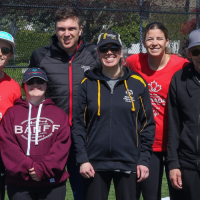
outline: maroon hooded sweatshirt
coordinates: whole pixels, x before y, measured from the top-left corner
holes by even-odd
[[[8,109],[0,125],[0,142],[1,154],[6,170],[6,183],[15,185],[31,187],[37,187],[55,185],[62,182],[65,182],[69,176],[65,169],[65,167],[68,156],[71,143],[71,138],[69,122],[67,114],[61,109],[55,106],[51,99],[47,99],[39,105],[35,106],[21,99],[17,99],[14,106]],[[33,181],[29,174],[29,171],[33,166],[40,181]]]

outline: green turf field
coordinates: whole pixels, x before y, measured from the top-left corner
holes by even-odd
[[[165,175],[163,176],[162,189],[162,197],[166,197],[169,196],[168,187],[167,188],[167,183]],[[67,182],[67,187],[66,185],[67,189],[66,198],[64,199],[69,200],[73,200],[73,196],[72,191],[68,180]],[[111,186],[108,200],[115,200],[115,195],[113,183]],[[8,197],[6,196],[5,200],[8,200]],[[140,199],[141,200],[143,200],[142,196]]]

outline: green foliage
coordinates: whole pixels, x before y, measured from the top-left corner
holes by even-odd
[[[131,47],[131,44],[136,43],[138,43],[140,38],[140,31],[139,33],[140,27],[140,19],[139,15],[131,13],[127,13],[127,15],[122,19],[120,23],[119,23],[113,27],[112,26],[112,30],[120,34],[121,36],[122,43],[127,47]],[[143,28],[144,28],[146,24],[144,23],[142,24]]]
[[[44,46],[50,43],[50,37],[54,34],[45,33],[41,33],[34,31],[24,30],[20,30],[17,34],[15,39],[16,45],[15,54],[16,60],[16,64],[19,65],[19,63],[28,63],[31,55],[33,51],[37,48]]]

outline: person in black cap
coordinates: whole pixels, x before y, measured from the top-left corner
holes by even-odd
[[[97,48],[97,52],[100,62],[97,67],[84,73],[86,77],[82,81],[78,91],[74,115],[73,119],[72,134],[75,146],[77,163],[80,165],[80,172],[83,177],[84,197],[85,200],[107,200],[112,179],[115,187],[116,199],[136,200],[136,189],[137,177],[139,182],[145,179],[149,176],[149,161],[152,150],[152,145],[154,140],[155,128],[155,124],[149,95],[148,86],[144,79],[141,76],[122,65],[123,61],[122,43],[119,35],[113,31],[109,30],[98,37]],[[86,119],[89,119],[89,124]]]
[[[55,105],[50,98],[46,98],[45,94],[47,87],[48,79],[45,72],[38,68],[31,68],[26,71],[23,78],[22,88],[26,91],[26,101],[21,98],[16,100],[14,106],[8,109],[0,125],[0,144],[2,160],[6,168],[6,179],[8,196],[10,200],[37,200],[42,199],[51,200],[55,200],[55,197],[60,200],[65,200],[66,190],[66,181],[69,176],[68,172],[64,169],[68,158],[71,141],[70,127],[67,114]]]
[[[199,105],[200,97],[200,28],[191,32],[189,36],[189,45],[187,51],[187,56],[193,61],[184,68],[175,73],[171,81],[169,92],[168,100],[169,120],[169,132],[168,153],[167,160],[169,171],[170,169],[169,175],[171,182],[172,186],[175,188],[183,191],[183,198],[180,200],[195,200],[199,199],[200,195],[200,126],[200,103]]]

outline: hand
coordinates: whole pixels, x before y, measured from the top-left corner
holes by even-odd
[[[148,179],[149,174],[149,170],[146,166],[142,165],[138,165],[137,168],[137,177],[140,178],[136,181],[139,182],[140,182],[146,179],[147,177]]]
[[[34,169],[34,167],[30,169],[29,170],[29,174],[33,180],[37,181],[41,181],[38,177]]]
[[[180,169],[173,169],[169,171],[169,178],[172,185],[175,189],[182,189],[182,182],[181,173]]]
[[[94,177],[95,173],[95,172],[92,166],[89,162],[85,162],[87,163],[82,163],[80,166],[80,174],[85,178],[89,178]]]

